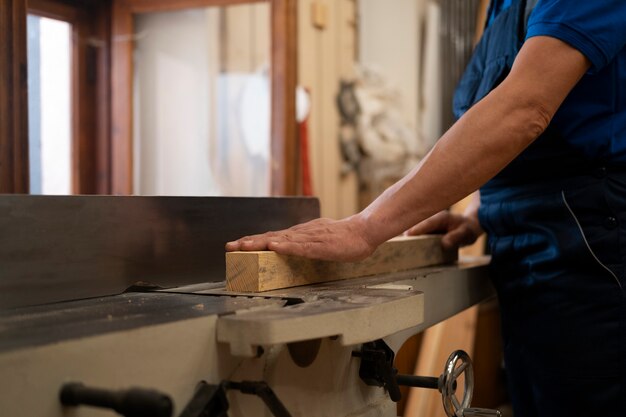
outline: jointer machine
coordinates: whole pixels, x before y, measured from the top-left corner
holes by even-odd
[[[496,411],[469,408],[474,384],[471,361],[463,351],[452,352],[440,375],[422,376],[397,375],[393,356],[408,337],[494,295],[487,274],[488,259],[461,260],[446,264],[375,273],[356,278],[254,292],[226,289],[224,243],[244,235],[279,229],[319,217],[319,202],[310,198],[135,197],[0,195],[0,416],[46,417],[123,416],[131,417],[312,416],[395,416],[400,384],[439,390],[447,416],[498,415]],[[329,269],[314,267],[314,273],[329,274]],[[397,263],[388,257],[379,261]]]

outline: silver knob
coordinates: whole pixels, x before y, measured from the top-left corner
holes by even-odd
[[[462,410],[467,409],[471,403],[473,392],[474,380],[472,363],[468,354],[460,349],[451,354],[446,363],[442,377],[442,385],[440,390],[442,395],[443,407],[448,417],[463,417]],[[457,380],[462,375],[464,375],[464,384],[463,395],[460,401],[456,396]]]
[[[474,382],[474,376],[472,363],[471,359],[467,353],[461,350],[457,350],[451,354],[446,363],[441,380],[440,388],[444,409],[448,417],[501,417],[501,413],[496,410],[477,408],[470,408],[473,394]],[[464,375],[463,394],[461,399],[457,398],[457,379]]]

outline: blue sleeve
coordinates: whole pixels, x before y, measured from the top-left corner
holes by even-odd
[[[585,55],[592,62],[592,72],[597,72],[607,65],[626,45],[626,0],[539,0],[529,18],[526,38],[537,36],[550,36],[561,40],[571,45]]]

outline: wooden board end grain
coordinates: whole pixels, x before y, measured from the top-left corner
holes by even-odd
[[[357,262],[338,262],[314,260],[298,257],[280,255],[272,251],[236,252],[226,253],[226,289],[230,291],[243,292],[260,292],[297,286],[395,272],[453,262],[457,259],[457,251],[445,251],[441,246],[441,236],[428,235],[412,237],[398,237],[384,243],[367,259]]]

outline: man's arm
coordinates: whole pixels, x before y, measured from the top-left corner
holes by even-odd
[[[561,41],[550,37],[534,37],[527,40],[518,55],[509,76],[493,91],[469,110],[438,142],[428,155],[408,175],[388,189],[361,213],[339,221],[320,219],[282,231],[247,237],[227,244],[226,250],[258,250],[269,249],[281,253],[330,260],[357,260],[367,257],[381,243],[453,204],[477,189],[500,171],[538,137],[547,127],[560,105],[591,65],[587,58],[576,49]]]

